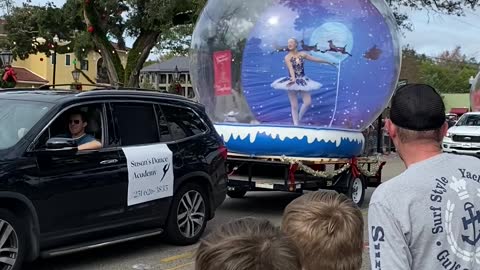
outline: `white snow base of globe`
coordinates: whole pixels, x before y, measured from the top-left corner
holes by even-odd
[[[263,125],[216,124],[215,127],[217,131],[223,138],[230,152],[254,156],[271,155],[280,155],[302,157],[325,157],[348,158],[360,155],[363,151],[365,138],[361,132],[333,129]]]

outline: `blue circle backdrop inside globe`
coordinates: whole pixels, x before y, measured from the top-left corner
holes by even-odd
[[[284,59],[288,52],[286,48],[290,38],[295,38],[298,43],[297,50],[335,65],[304,60],[304,73],[309,79],[306,83],[309,91],[294,91],[299,106],[295,109],[301,114],[303,99],[311,99],[311,104],[306,110],[299,121],[298,125],[357,130],[363,129],[375,119],[383,109],[391,96],[397,83],[399,68],[399,54],[392,28],[380,12],[368,1],[363,0],[353,1],[312,1],[300,0],[294,1],[280,0],[280,2],[266,10],[256,24],[248,37],[243,54],[242,73],[242,82],[245,97],[257,121],[268,124],[293,125],[291,95],[289,100],[289,90],[279,89],[275,85],[286,83],[289,78],[289,72]]]

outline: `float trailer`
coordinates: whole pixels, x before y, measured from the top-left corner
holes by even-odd
[[[232,198],[242,198],[249,191],[281,191],[301,193],[305,190],[332,189],[345,194],[353,200],[357,205],[361,206],[364,200],[366,187],[376,187],[381,184],[382,169],[386,162],[377,157],[332,158],[309,158],[278,156],[252,156],[233,153],[228,153],[227,164],[229,173],[227,194]]]

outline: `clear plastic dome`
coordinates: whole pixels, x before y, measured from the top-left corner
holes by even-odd
[[[206,106],[208,114],[215,123],[257,124],[355,130],[362,130],[375,120],[386,106],[395,89],[400,71],[401,51],[394,19],[385,3],[380,0],[331,0],[327,1],[305,0],[209,0],[199,19],[192,38],[191,73],[195,91],[200,102]]]

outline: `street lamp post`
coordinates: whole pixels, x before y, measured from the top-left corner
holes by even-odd
[[[174,74],[174,81],[175,81],[177,82],[179,78],[180,73],[178,67],[179,66],[175,66],[174,72],[173,76]]]
[[[182,86],[179,80],[180,74],[180,70],[179,72],[178,66],[175,66],[175,68],[173,72],[175,89],[177,92],[177,94],[181,94],[180,93]]]
[[[13,54],[11,51],[7,50],[6,51],[2,51],[0,54],[0,58],[2,62],[3,72],[3,74],[0,79],[0,87],[3,88],[14,88],[16,85],[17,80],[15,71],[14,71],[12,66],[11,65],[13,58]]]
[[[2,62],[3,67],[8,66],[6,65],[11,65],[11,63],[13,59],[13,53],[10,51],[2,51],[0,54],[0,58]]]
[[[58,35],[55,35],[53,38],[54,53],[53,58],[53,88],[55,88],[56,73],[57,55],[57,46],[59,42],[59,38]]]
[[[80,74],[81,74],[80,70],[76,68],[76,65],[74,69],[71,73],[74,80],[74,84],[72,89],[78,90],[81,91],[82,89],[82,85],[83,84],[79,83]]]
[[[71,72],[72,74],[72,76],[76,84],[77,83],[78,83],[80,75],[80,71],[76,68]]]

